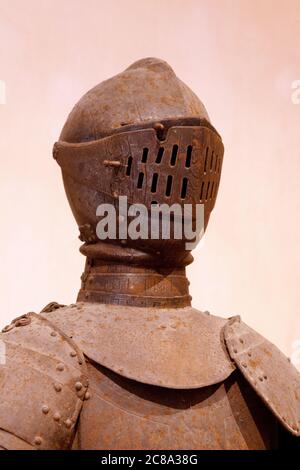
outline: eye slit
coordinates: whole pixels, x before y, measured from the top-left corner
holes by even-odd
[[[187,152],[185,166],[186,168],[190,168],[191,164],[192,156],[192,152],[193,148],[190,144],[187,148]]]
[[[126,176],[130,176],[131,172],[132,164],[133,159],[132,156],[129,156],[128,159],[126,171]]]
[[[210,180],[207,185],[206,196],[205,200],[206,198],[206,202],[208,199],[210,184]]]
[[[161,163],[164,151],[164,147],[160,147],[158,151],[158,152],[155,163],[159,164]]]
[[[204,165],[204,173],[205,175],[207,171],[207,167],[208,153],[209,149],[207,146],[206,148],[205,162]]]
[[[211,159],[210,164],[210,171],[212,172],[213,167],[214,155],[214,151],[212,151]]]
[[[141,159],[142,163],[147,163],[147,161],[149,150],[148,148],[145,148],[143,149],[142,160]]]
[[[158,175],[159,174],[155,173],[153,175],[151,187],[151,192],[154,193],[155,193],[157,189]]]
[[[178,150],[178,145],[173,145],[172,153],[170,163],[171,166],[175,166],[177,158]]]
[[[188,183],[188,179],[186,178],[187,177],[183,178],[182,182],[181,195],[181,199],[185,199],[185,198],[187,194]]]
[[[203,195],[204,191],[205,182],[202,182],[201,189],[200,197],[200,201],[204,200],[203,199]]]
[[[169,197],[171,195],[173,179],[172,175],[168,175],[166,189],[166,196]]]
[[[139,189],[141,189],[143,185],[144,175],[144,173],[140,172],[138,176],[138,180],[137,187]]]

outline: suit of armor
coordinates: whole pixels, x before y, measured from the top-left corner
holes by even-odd
[[[16,319],[2,331],[0,339],[4,346],[5,360],[0,366],[0,448],[7,449],[269,449],[279,447],[281,433],[300,436],[300,375],[289,361],[275,346],[242,322],[239,316],[226,319],[192,309],[185,270],[192,259],[183,239],[136,239],[100,240],[97,234],[97,206],[109,203],[118,209],[118,196],[127,196],[129,204],[138,203],[150,208],[153,204],[203,204],[205,229],[217,197],[223,157],[223,144],[220,136],[211,124],[204,106],[187,86],[182,83],[166,63],[157,59],[142,59],[115,77],[100,84],[85,95],[73,109],[54,148],[54,157],[61,167],[67,196],[79,227],[83,244],[81,251],[87,259],[77,303],[68,307],[52,302],[39,314],[31,312]]]

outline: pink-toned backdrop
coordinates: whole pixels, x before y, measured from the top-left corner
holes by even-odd
[[[75,300],[84,261],[78,250],[77,230],[65,198],[59,169],[51,157],[51,149],[71,108],[83,93],[99,82],[117,73],[142,56],[158,56],[168,61],[179,75],[203,100],[215,125],[223,137],[226,149],[223,175],[217,204],[204,241],[195,253],[195,263],[189,270],[194,306],[222,316],[241,314],[245,321],[274,342],[300,366],[300,246],[300,105],[292,100],[292,84],[300,78],[300,4],[298,0],[110,0],[0,0],[0,109],[0,210],[1,216],[0,245],[0,326],[17,316],[32,310],[38,311],[48,302],[54,300],[68,304]]]

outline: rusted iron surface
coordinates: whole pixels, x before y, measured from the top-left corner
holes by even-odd
[[[221,138],[212,125],[202,103],[190,89],[178,79],[169,65],[159,59],[149,58],[136,62],[122,73],[98,85],[85,95],[73,109],[54,148],[54,156],[61,167],[68,200],[79,227],[81,240],[86,243],[80,249],[87,259],[77,303],[66,307],[52,301],[38,316],[32,313],[19,317],[4,329],[0,337],[6,348],[6,363],[0,366],[0,448],[72,449],[269,449],[277,446],[277,429],[281,422],[289,432],[299,435],[299,375],[277,349],[245,325],[233,319],[227,320],[192,309],[185,268],[193,259],[185,244],[185,239],[177,240],[171,232],[169,239],[111,240],[100,242],[96,235],[97,209],[101,203],[112,203],[117,210],[119,196],[128,196],[128,203],[143,203],[149,210],[157,203],[191,204],[193,221],[196,204],[204,204],[204,229],[207,224],[216,199],[220,180],[224,149]]]
[[[5,328],[0,338],[4,342],[6,351],[6,363],[0,366],[0,429],[16,437],[10,439],[6,434],[0,442],[5,447],[26,449],[30,446],[40,449],[67,449],[72,444],[76,425],[88,386],[87,373],[84,357],[74,342],[58,328],[49,321],[38,315],[31,313],[26,317],[31,320],[22,326],[14,321],[11,329]]]
[[[46,315],[48,319],[74,339],[87,357],[125,377],[141,382],[175,389],[188,389],[206,386],[223,381],[233,372],[235,368],[220,338],[222,329],[226,323],[224,319],[201,312],[189,307],[182,309],[141,308],[135,307],[115,306],[93,303],[77,303],[75,307],[56,310]]]
[[[86,93],[75,106],[68,118],[61,133],[60,140],[66,142],[77,143],[97,140],[118,131],[126,126],[142,126],[151,121],[156,121],[192,116],[210,121],[207,112],[203,104],[187,85],[177,78],[173,70],[165,61],[155,58],[145,58],[135,62],[123,72],[101,83]]]
[[[300,375],[298,371],[282,353],[278,348],[252,329],[240,321],[240,317],[235,317],[226,324],[224,331],[224,335],[227,346],[231,356],[242,373],[265,403],[272,411],[287,430],[296,436],[300,436]]]
[[[204,204],[204,227],[206,228],[218,194],[224,149],[220,135],[211,124],[204,106],[189,88],[180,81],[169,65],[158,59],[149,58],[136,62],[124,72],[99,85],[85,95],[75,106],[68,118],[58,142],[54,145],[53,156],[61,167],[66,191],[70,205],[79,227],[81,239],[87,243],[98,243],[96,228],[99,218],[95,213],[100,204],[111,203],[118,209],[118,196],[127,196],[128,205],[142,203],[150,210],[152,205],[166,203],[170,206],[175,203],[192,205],[194,212],[196,204]],[[147,252],[156,251],[167,253],[174,248],[173,257],[181,256],[185,249],[185,239],[178,240],[171,236],[167,243],[160,234],[159,240],[148,239],[146,243],[139,239],[133,241],[128,238],[125,243],[130,247],[139,248]]]
[[[174,390],[142,384],[122,377],[94,364],[88,364],[91,398],[84,406],[81,416],[78,432],[78,437],[75,441],[77,448],[92,449],[184,449],[237,449],[241,450],[274,448],[277,444],[274,418],[240,374],[235,372],[225,381],[215,385],[191,390]]]

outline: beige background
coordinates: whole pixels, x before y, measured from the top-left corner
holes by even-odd
[[[215,125],[223,137],[226,149],[223,175],[217,204],[204,241],[195,254],[195,263],[189,270],[194,306],[224,316],[241,314],[245,321],[274,342],[300,366],[300,249],[299,245],[300,233],[300,159],[299,142],[300,106],[292,103],[292,82],[300,79],[300,2],[289,0],[117,0],[0,0],[0,78],[6,85],[6,104],[0,104],[0,209],[1,219],[0,242],[0,271],[1,327],[16,316],[31,310],[38,311],[52,299],[67,304],[75,300],[84,261],[78,250],[77,230],[64,195],[59,169],[51,157],[51,149],[71,108],[84,92],[99,82],[119,72],[135,60],[145,56],[158,56],[168,61],[180,76],[203,100]]]

